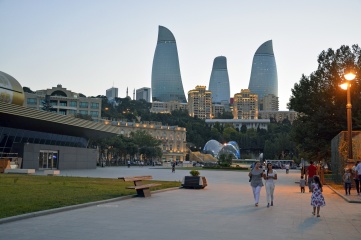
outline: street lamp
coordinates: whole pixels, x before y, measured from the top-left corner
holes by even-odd
[[[356,76],[354,73],[351,72],[346,74],[345,73],[344,77],[347,81],[339,86],[346,91],[347,89],[347,102],[346,106],[347,112],[347,122],[348,134],[347,132],[348,138],[348,159],[347,163],[349,164],[353,163],[352,141],[352,115],[351,108],[352,110],[350,91],[351,85],[351,81],[353,81],[354,80]]]

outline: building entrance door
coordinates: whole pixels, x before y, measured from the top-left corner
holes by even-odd
[[[39,155],[39,169],[58,169],[58,155],[59,155],[58,151],[44,150],[40,150]]]

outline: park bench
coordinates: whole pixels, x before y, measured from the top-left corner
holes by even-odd
[[[134,184],[134,186],[125,187],[128,189],[134,189],[137,191],[137,195],[140,197],[150,197],[151,195],[150,191],[150,187],[153,187],[161,185],[162,184],[143,184],[142,180],[152,180],[152,176],[133,176],[129,177],[119,177],[118,179],[122,180],[126,182],[131,182],[131,180]]]

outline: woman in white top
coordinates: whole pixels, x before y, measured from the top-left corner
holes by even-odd
[[[272,169],[272,164],[268,162],[266,172],[264,175],[265,183],[266,187],[267,199],[267,203],[268,201],[267,207],[271,206],[269,205],[273,206],[274,195],[274,191],[275,187],[274,180],[277,180],[277,173],[276,171]]]

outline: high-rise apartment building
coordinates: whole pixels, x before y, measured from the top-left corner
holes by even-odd
[[[278,97],[272,94],[269,94],[260,99],[260,109],[262,109],[264,111],[278,111],[279,107],[279,102]]]
[[[166,28],[162,26],[159,26],[158,39],[153,61],[152,70],[151,84],[152,92],[152,100],[164,102],[173,101],[186,102],[180,71],[177,47],[175,38],[171,31]]]
[[[206,86],[196,86],[195,90],[190,90],[188,93],[188,107],[189,115],[193,117],[197,117],[201,119],[210,119],[212,116],[212,95],[211,91],[206,90]]]
[[[214,59],[211,75],[209,83],[209,89],[212,93],[212,103],[219,104],[225,104],[229,105],[230,97],[230,86],[228,73],[227,66],[227,61],[226,57],[222,56],[219,56]]]
[[[234,95],[233,106],[233,115],[234,119],[258,119],[258,95],[256,94],[250,93],[252,92],[248,89],[242,89],[241,92]]]
[[[260,46],[255,53],[253,60],[250,80],[248,89],[254,94],[257,94],[260,101],[263,97],[269,94],[273,94],[274,96],[278,97],[278,83],[277,70],[275,58],[273,50],[272,40],[269,40]]]
[[[112,87],[112,88],[106,90],[106,97],[109,99],[113,99],[118,97],[118,88],[116,88]]]
[[[140,100],[143,99],[148,102],[150,102],[151,96],[151,89],[146,87],[142,87],[144,88],[137,89],[136,92],[136,100]]]

